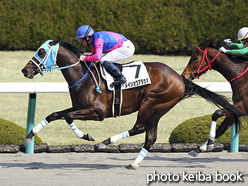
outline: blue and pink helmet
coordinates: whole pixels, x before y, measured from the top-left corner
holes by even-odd
[[[79,27],[76,33],[77,36],[76,39],[81,39],[88,36],[92,36],[94,33],[94,31],[90,26],[86,25],[81,25],[83,26]]]

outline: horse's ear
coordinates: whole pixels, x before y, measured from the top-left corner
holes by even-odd
[[[203,42],[201,45],[205,47],[203,48],[207,48],[210,47],[214,45],[214,42],[215,38],[210,38],[212,39],[209,39]]]
[[[215,38],[210,38],[212,39],[209,39],[207,43],[206,42],[207,47],[209,47],[215,44],[214,43]]]
[[[215,38],[210,38],[212,39],[207,40],[206,45],[207,47],[213,45]]]
[[[209,45],[209,46],[214,48],[218,50],[222,45],[223,47],[223,43],[225,48],[227,47],[228,48],[231,48],[227,46],[226,47],[225,42],[224,44],[222,40],[217,40],[214,38],[212,38],[212,41]]]
[[[212,44],[215,39],[216,38],[213,38],[209,39],[203,42],[198,46],[201,47],[203,46],[205,48],[209,46],[209,45],[213,45]]]
[[[58,42],[62,39],[58,38],[56,39],[51,42],[49,42],[50,45],[53,46],[51,45],[56,45],[58,43],[60,43]]]

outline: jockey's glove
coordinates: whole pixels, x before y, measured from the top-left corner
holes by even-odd
[[[231,39],[225,39],[224,41],[227,45],[227,46],[231,47],[232,46],[232,42]]]
[[[228,53],[228,50],[222,46],[222,47],[218,49],[224,53]]]

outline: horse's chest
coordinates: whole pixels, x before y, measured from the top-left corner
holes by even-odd
[[[72,106],[73,108],[77,110],[80,109],[85,108],[89,106],[90,100],[87,98],[88,97],[83,95],[77,94],[73,96],[71,96]]]

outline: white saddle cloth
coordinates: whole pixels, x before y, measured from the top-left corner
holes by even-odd
[[[136,61],[138,62],[129,63],[122,65],[122,73],[125,77],[127,81],[125,82],[127,83],[122,84],[121,87],[122,90],[133,88],[146,85],[151,84],[151,83],[147,70],[145,66],[142,61]],[[103,68],[103,78],[105,75],[106,82],[107,80],[107,85],[109,90],[114,90],[114,87],[110,86],[112,82],[114,82],[112,75],[111,75],[106,71],[104,67]]]

